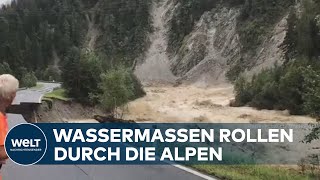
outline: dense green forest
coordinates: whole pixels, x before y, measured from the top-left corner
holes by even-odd
[[[0,57],[2,66],[7,68],[0,69],[3,71],[9,71],[21,79],[27,72],[34,71],[37,77],[41,79],[47,76],[51,76],[45,73],[51,72],[46,68],[54,64],[53,53],[54,49],[63,59],[63,55],[67,53],[67,50],[73,46],[80,47],[87,29],[87,25],[83,17],[85,12],[83,5],[78,1],[25,0],[14,1],[9,5],[3,6],[0,12],[1,21],[0,22],[0,45]]]
[[[101,91],[99,91],[101,82],[100,76],[114,69],[127,69],[132,74],[131,69],[134,64],[135,59],[143,53],[148,43],[146,36],[150,30],[149,10],[150,2],[142,0],[121,0],[117,1],[107,0],[103,1],[99,0],[67,0],[15,0],[10,4],[2,6],[0,13],[0,73],[9,73],[15,75],[20,81],[22,86],[30,87],[35,85],[37,79],[42,80],[48,80],[63,81],[63,84],[70,96],[84,103],[97,104],[98,102],[97,97]],[[86,49],[88,41],[87,33],[90,31],[89,22],[98,30],[97,41],[94,45],[94,52],[90,52]],[[138,88],[139,83],[134,76],[130,75],[131,81],[135,82],[134,87]]]
[[[102,1],[95,10],[94,5],[99,1],[95,0],[91,1],[73,0],[68,1],[58,0],[15,0],[9,5],[3,6],[0,12],[0,55],[2,71],[6,71],[11,70],[20,80],[25,71],[34,71],[39,79],[49,79],[46,73],[50,73],[50,69],[45,69],[54,64],[53,52],[56,51],[61,60],[63,61],[72,47],[76,47],[80,49],[84,47],[85,37],[88,30],[88,23],[86,17],[88,14],[101,30],[97,51],[102,52],[108,55],[106,61],[114,60],[117,62],[124,60],[122,63],[132,65],[134,58],[144,51],[144,45],[146,40],[145,36],[150,29],[149,24],[149,3],[141,0],[135,0],[129,1],[125,0],[117,1]]]
[[[320,116],[320,61],[319,57],[320,53],[320,1],[304,0],[301,6],[301,12],[292,7],[288,19],[288,29],[286,37],[281,47],[285,53],[285,63],[281,66],[276,66],[270,69],[267,69],[256,75],[250,80],[246,80],[243,76],[236,81],[235,87],[236,97],[236,105],[248,105],[264,109],[288,109],[291,114],[309,114],[319,118]]]
[[[107,55],[107,61],[110,61],[111,65],[115,65],[119,64],[123,65],[130,66],[134,65],[134,60],[142,54],[146,49],[149,43],[147,38],[148,34],[151,30],[151,23],[150,14],[151,1],[141,0],[105,0],[101,2],[101,6],[97,12],[95,21],[99,26],[102,31],[97,43],[97,49]]]
[[[149,12],[149,3],[141,0],[136,0],[128,1],[124,0],[120,1],[102,1],[95,10],[94,5],[99,1],[95,0],[91,1],[73,0],[68,1],[58,0],[15,0],[9,5],[3,6],[0,12],[0,57],[1,61],[0,70],[3,72],[11,72],[21,79],[25,72],[34,71],[37,77],[41,79],[48,79],[49,76],[56,75],[52,67],[55,60],[53,53],[57,52],[59,58],[63,61],[72,47],[76,47],[80,49],[84,48],[85,38],[88,28],[88,23],[86,17],[88,14],[101,30],[97,51],[108,54],[106,61],[114,60],[118,62],[123,59],[123,63],[132,65],[133,59],[143,52],[147,31],[150,31],[148,14]]]

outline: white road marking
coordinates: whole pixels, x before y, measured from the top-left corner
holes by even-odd
[[[218,180],[218,179],[202,173],[187,167],[182,165],[176,164],[172,164],[171,162],[171,165],[182,170],[183,170],[196,176],[198,176],[204,179],[209,180]]]

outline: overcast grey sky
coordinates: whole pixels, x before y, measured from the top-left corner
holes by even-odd
[[[0,0],[0,4],[2,5],[2,4],[10,2],[12,0]]]

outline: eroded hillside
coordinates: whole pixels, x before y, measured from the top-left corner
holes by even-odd
[[[263,6],[263,2],[243,1],[228,1],[206,0],[196,1],[163,0],[159,1],[153,1],[153,6],[150,10],[152,17],[154,31],[149,36],[151,44],[145,56],[136,69],[136,73],[142,81],[163,80],[167,79],[169,82],[173,82],[171,72],[175,75],[178,83],[194,83],[204,85],[211,85],[217,82],[226,82],[229,80],[233,80],[240,74],[244,72],[250,75],[265,68],[271,67],[276,63],[282,64],[283,60],[283,53],[280,46],[284,40],[286,33],[287,24],[286,20],[290,7],[294,5],[294,2],[289,0],[283,1],[276,1],[273,5],[267,4]],[[170,71],[165,69],[170,65]]]

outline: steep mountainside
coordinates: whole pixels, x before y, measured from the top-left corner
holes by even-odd
[[[81,52],[94,52],[104,59],[106,67],[113,67],[123,65],[134,69],[140,80],[146,83],[155,82],[178,82],[208,84],[233,80],[240,74],[244,72],[250,75],[262,69],[284,61],[282,51],[279,47],[285,39],[287,27],[286,22],[290,9],[301,2],[293,0],[156,0],[149,1],[139,0],[95,0],[91,1],[77,0],[68,1],[56,0],[15,0],[9,5],[3,7],[1,11],[0,28],[0,72],[11,72],[21,78],[25,72],[34,71],[37,77],[41,79],[47,79],[53,76],[59,79],[60,67],[68,57],[72,56],[71,49],[76,48]]]
[[[161,13],[158,8],[151,8],[151,14],[155,14],[153,25],[155,30],[150,37],[151,45],[144,60],[142,65],[137,67],[136,71],[142,81],[147,79],[149,81],[168,78],[167,81],[172,82],[170,72],[163,67],[163,62],[169,62],[171,71],[176,77],[178,83],[195,83],[203,85],[208,85],[218,82],[224,82],[230,80],[234,80],[239,74],[244,72],[250,75],[261,70],[272,66],[276,63],[283,63],[283,53],[280,46],[284,40],[286,33],[286,20],[290,7],[294,5],[294,1],[290,0],[280,1],[277,0],[272,3],[263,0],[257,1],[245,0],[247,1],[237,1],[201,0],[197,1],[191,0],[182,1],[178,0],[164,0],[160,1],[153,1],[153,6],[162,8]],[[166,53],[162,50],[166,47]],[[144,70],[140,69],[144,66]]]
[[[236,31],[237,18],[239,14],[239,9],[235,8],[217,7],[203,14],[200,19],[194,27],[193,31],[186,37],[184,38],[182,46],[179,49],[172,60],[172,69],[175,74],[182,76],[184,80],[201,83],[212,83],[216,81],[223,81],[225,78],[225,74],[228,69],[230,62],[240,58],[240,47],[239,38]]]

